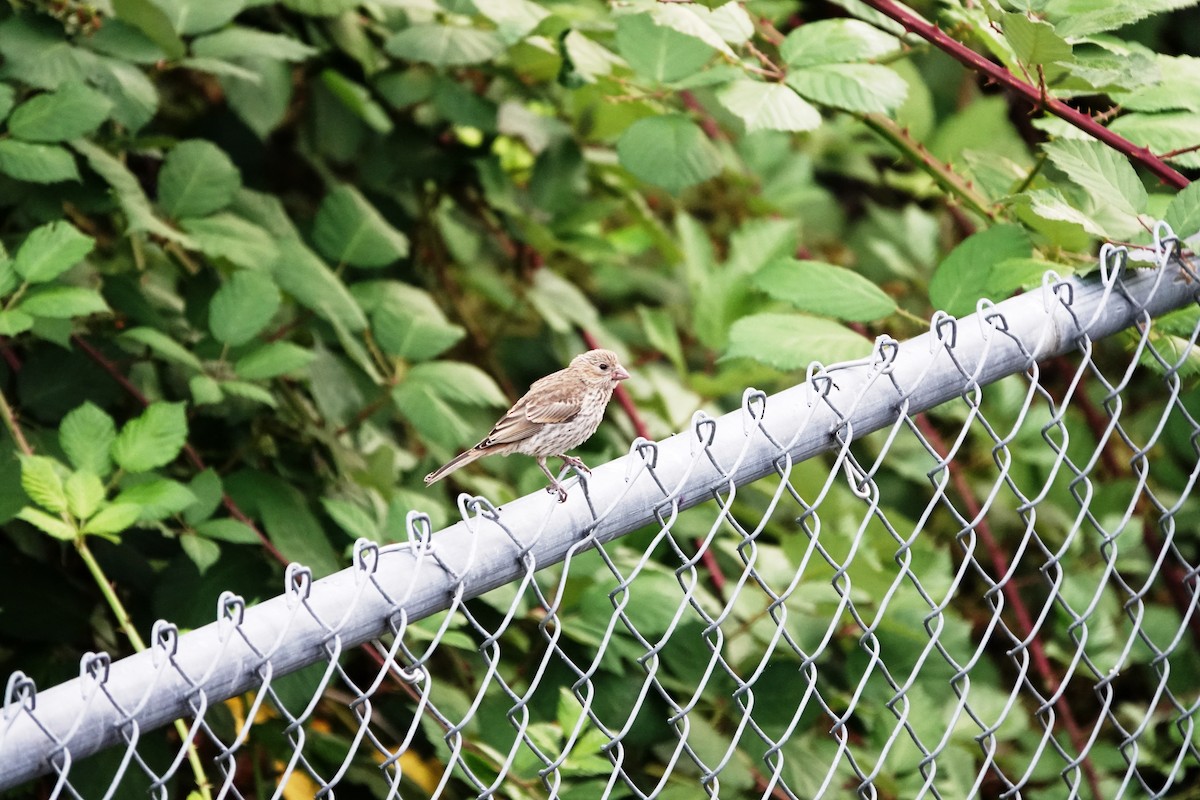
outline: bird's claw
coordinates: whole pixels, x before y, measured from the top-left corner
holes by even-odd
[[[557,494],[558,503],[564,503],[567,498],[567,491],[560,483],[556,482],[546,487],[547,493]]]
[[[560,458],[564,464],[571,467],[577,471],[581,472],[590,476],[592,472],[580,458],[571,456],[560,456]]]

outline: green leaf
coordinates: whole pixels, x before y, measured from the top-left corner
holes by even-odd
[[[242,381],[227,380],[220,383],[220,388],[223,393],[236,397],[265,405],[274,408],[278,405],[273,395],[262,387],[255,384]]]
[[[273,238],[267,231],[257,225],[229,212],[220,212],[207,217],[182,219],[180,224],[190,235],[194,247],[210,257],[226,259],[232,263],[248,270],[261,270],[278,258],[278,249]]]
[[[161,520],[182,513],[198,500],[196,495],[184,484],[168,479],[156,478],[126,488],[115,498],[114,503],[127,503],[140,507],[139,521]]]
[[[1022,227],[1012,224],[1001,224],[978,232],[970,236],[953,249],[935,270],[929,285],[930,302],[936,307],[956,316],[972,313],[979,299],[986,296],[999,279],[991,273],[997,264],[1010,259],[1029,258],[1031,250],[1031,243],[1028,235]]]
[[[192,561],[200,575],[204,575],[220,558],[220,546],[212,540],[188,533],[184,533],[178,538],[181,548],[187,557]]]
[[[789,67],[795,68],[821,64],[833,64],[876,60],[898,50],[901,44],[896,37],[862,21],[853,19],[834,19],[805,23],[790,32],[780,46],[780,55]]]
[[[144,472],[166,465],[176,458],[186,442],[187,426],[185,407],[183,403],[170,403],[156,402],[148,406],[142,415],[126,423],[112,446],[112,457],[121,468],[132,473]]]
[[[559,77],[560,83],[569,88],[576,88],[581,85],[596,82],[599,78],[609,75],[617,66],[625,64],[617,55],[607,48],[576,30],[566,31],[560,40],[563,62]]]
[[[526,298],[534,307],[552,329],[561,333],[573,331],[575,327],[594,328],[599,322],[599,314],[583,292],[573,284],[549,269],[542,269],[535,274],[532,285],[527,292]]]
[[[385,134],[390,133],[394,127],[388,113],[373,97],[366,87],[348,78],[335,69],[326,69],[321,72],[321,80],[331,93],[341,101],[343,105],[375,132]]]
[[[125,530],[138,522],[142,510],[137,505],[121,503],[114,503],[105,507],[85,523],[82,530],[83,534],[98,535],[106,537],[112,536]]]
[[[418,24],[400,31],[385,43],[385,49],[388,54],[407,61],[424,62],[439,67],[462,66],[490,61],[504,51],[505,43],[498,33],[465,27],[436,24]]]
[[[323,17],[337,16],[358,6],[361,0],[282,0],[282,5],[300,13],[312,16]]]
[[[786,85],[746,79],[733,82],[718,92],[717,96],[722,105],[742,120],[748,134],[763,130],[798,131],[814,130],[820,126],[822,119],[820,113]]]
[[[377,542],[382,537],[378,522],[365,510],[361,506],[344,500],[332,498],[322,498],[321,503],[324,509],[339,527],[353,538],[366,538]]]
[[[1077,225],[1087,232],[1102,238],[1120,238],[1106,226],[1071,202],[1057,189],[1027,191],[1018,196],[1019,200],[1028,203],[1031,211],[1035,214],[1045,219]],[[1127,232],[1132,232],[1132,225],[1117,226]]]
[[[1174,110],[1200,112],[1200,59],[1193,56],[1172,56],[1157,54],[1153,58],[1143,55],[1139,58],[1124,54],[1111,56],[1118,66],[1133,67],[1142,67],[1140,75],[1153,74],[1154,80],[1130,84],[1131,91],[1114,96],[1114,100],[1126,110],[1152,112]]]
[[[32,328],[35,321],[33,317],[19,310],[11,309],[7,310],[0,310],[0,335],[15,336]]]
[[[291,104],[294,88],[292,80],[292,69],[283,61],[249,53],[237,63],[255,73],[256,80],[243,79],[231,76],[222,77],[220,82],[230,106],[241,120],[263,140],[284,120]]]
[[[73,466],[78,470],[91,472],[101,477],[108,476],[112,467],[109,451],[116,438],[116,429],[113,419],[104,411],[90,402],[85,402],[68,413],[60,423],[58,436],[60,445]]]
[[[676,370],[682,373],[686,368],[681,342],[673,320],[665,309],[639,305],[637,309],[647,340],[653,349],[667,356]]]
[[[86,519],[93,515],[105,497],[105,489],[99,477],[90,471],[78,471],[71,474],[67,479],[64,486],[69,513],[77,519]]]
[[[656,23],[697,39],[728,57],[735,59],[736,55],[726,43],[725,39],[709,24],[711,13],[708,9],[690,4],[686,6],[673,4],[656,4],[651,11],[652,18]]]
[[[60,518],[46,513],[38,509],[28,506],[21,509],[16,516],[26,522],[55,538],[66,541],[73,541],[76,537],[76,531],[74,527]]]
[[[383,350],[390,355],[416,361],[426,360],[435,357],[463,338],[466,330],[449,322],[432,296],[428,293],[413,286],[396,281],[364,281],[356,284],[351,293],[361,306],[371,314],[373,336]]]
[[[220,385],[215,379],[205,374],[196,374],[191,377],[188,384],[194,405],[210,405],[219,403],[225,398]]]
[[[1194,0],[1140,0],[1136,3],[1118,2],[1111,0],[1085,2],[1081,3],[1076,0],[1052,0],[1045,4],[1044,12],[1053,23],[1059,35],[1066,37],[1080,37],[1124,27],[1158,13],[1192,5]]]
[[[199,535],[212,539],[237,544],[261,545],[259,538],[249,526],[237,520],[229,518],[208,520],[196,526],[196,531]]]
[[[158,94],[155,84],[134,64],[115,58],[96,57],[88,79],[114,103],[111,116],[114,121],[127,128],[130,134],[135,134],[152,119],[158,109]]]
[[[475,365],[450,361],[434,361],[415,365],[408,372],[404,381],[429,388],[435,395],[454,402],[476,406],[507,406],[508,401],[493,379]]]
[[[196,498],[196,502],[184,510],[183,516],[185,524],[194,525],[210,518],[220,505],[223,498],[223,486],[220,478],[212,468],[208,468],[194,476],[188,485],[188,489]]]
[[[1001,20],[1003,33],[1019,62],[1025,65],[1043,65],[1070,60],[1072,56],[1072,46],[1055,32],[1054,26],[1042,21],[1032,19],[1023,13],[1005,13]]]
[[[30,142],[60,142],[90,134],[107,118],[113,107],[112,102],[101,93],[80,83],[68,83],[57,91],[34,96],[17,107],[8,121],[8,129],[13,137]]]
[[[203,369],[202,363],[196,356],[175,340],[157,329],[145,327],[137,327],[123,331],[118,338],[122,341],[131,341],[148,347],[153,353],[166,360],[174,362],[199,372]]]
[[[985,296],[999,299],[1008,297],[1019,289],[1032,288],[1040,284],[1045,273],[1052,269],[1064,273],[1062,265],[1034,257],[1020,257],[1006,259],[996,262],[989,271]]]
[[[251,270],[244,270],[235,273],[214,295],[209,305],[209,327],[215,337],[223,343],[234,346],[247,343],[266,327],[281,305],[280,293],[269,275]]]
[[[699,4],[682,5],[677,8],[696,16],[724,42],[729,44],[738,45],[745,43],[754,35],[754,21],[740,2],[732,0],[712,9]],[[659,14],[671,7],[661,3],[654,11]]]
[[[109,311],[107,304],[96,290],[73,286],[54,285],[40,287],[27,294],[16,307],[32,316],[56,319],[70,319]]]
[[[244,472],[229,477],[226,483],[231,495],[244,508],[250,507],[248,513],[260,517],[268,537],[287,559],[299,562],[311,568],[316,578],[337,571],[341,565],[323,529],[310,507],[310,499],[299,489],[275,475],[261,472]]]
[[[326,320],[334,322],[344,330],[351,332],[361,331],[367,327],[367,318],[342,281],[318,256],[298,239],[286,238],[278,243],[279,257],[272,263],[272,273],[280,287],[302,305]]]
[[[189,70],[207,73],[215,76],[233,78],[250,83],[258,82],[259,74],[249,68],[234,62],[210,58],[193,57],[184,59],[179,62],[179,66]]]
[[[791,72],[786,79],[786,83],[807,99],[830,106],[860,113],[891,113],[903,103],[907,95],[908,85],[896,72],[885,67],[872,64],[829,64],[813,66]]]
[[[1093,201],[1100,207],[1108,206],[1133,218],[1146,209],[1147,194],[1144,186],[1134,170],[1125,157],[1097,140],[1061,139],[1046,143],[1043,147],[1053,164],[1071,178],[1072,182],[1086,190]]]
[[[895,302],[872,282],[850,270],[821,262],[790,259],[773,261],[754,275],[754,284],[773,297],[788,302],[800,310],[847,321],[873,321],[889,315],[896,310]]]
[[[13,264],[13,260],[4,249],[2,244],[0,244],[0,297],[6,296],[13,292],[23,281],[16,271]]]
[[[95,247],[95,240],[83,234],[68,222],[59,220],[38,227],[30,232],[16,254],[13,266],[17,273],[31,283],[42,283],[52,280],[81,261]]]
[[[730,236],[729,253],[725,266],[728,271],[741,275],[747,275],[758,271],[769,263],[795,253],[798,242],[798,227],[794,219],[751,219],[744,223]]]
[[[22,83],[39,88],[54,89],[65,82],[82,80],[85,76],[78,50],[65,40],[62,24],[43,14],[14,14],[0,24],[0,53],[4,58],[3,76],[10,79],[15,78]]]
[[[112,0],[112,8],[116,17],[140,30],[166,53],[169,58],[181,58],[187,50],[168,15],[150,0]]]
[[[489,0],[478,5],[479,12],[495,23],[498,33],[505,43],[512,44],[523,39],[537,28],[541,21],[551,14],[532,0]]]
[[[124,59],[132,64],[152,65],[167,58],[166,53],[138,29],[115,18],[107,18],[99,29],[91,31],[87,37],[87,44],[89,48],[109,56]]]
[[[316,356],[312,351],[289,342],[278,341],[265,344],[254,349],[237,360],[234,366],[235,374],[246,380],[264,380],[287,374],[295,374],[304,371]]]
[[[72,147],[86,158],[91,168],[111,186],[122,209],[126,215],[129,231],[145,231],[179,243],[191,249],[195,249],[194,243],[186,236],[156,217],[137,177],[122,163],[104,149],[85,139],[78,139],[71,142]]]
[[[649,13],[621,15],[617,19],[616,43],[619,53],[639,75],[658,82],[670,82],[691,75],[699,70],[713,58],[715,52],[713,48],[696,37],[657,23]]]
[[[15,103],[15,91],[13,87],[6,83],[0,83],[0,122],[10,114]]]
[[[301,62],[317,54],[318,50],[303,42],[290,36],[235,25],[196,39],[192,42],[192,53],[199,57],[218,59],[237,59],[251,53],[261,57],[291,62]]]
[[[1187,112],[1153,114],[1133,113],[1122,115],[1109,126],[1110,130],[1141,146],[1148,147],[1152,152],[1164,154],[1163,158],[1169,162],[1190,169],[1200,168],[1200,153],[1192,149],[1200,140],[1197,131],[1200,124],[1200,114]],[[1185,151],[1174,155],[1164,155],[1177,150]]]
[[[804,370],[812,361],[818,361],[827,366],[832,364],[864,357],[871,352],[872,342],[831,320],[796,314],[763,313],[744,317],[733,324],[730,331],[728,348],[722,360],[746,357],[775,368],[785,370]]]
[[[193,35],[216,29],[229,23],[246,6],[246,0],[152,0],[156,5],[162,9],[175,31],[184,35]]]
[[[365,197],[354,187],[344,184],[331,191],[322,202],[314,224],[313,239],[318,249],[332,261],[363,267],[384,267],[408,254],[408,241],[405,235],[391,226]]]
[[[230,203],[241,184],[240,173],[223,150],[210,142],[196,139],[179,143],[168,153],[158,177],[158,201],[167,214],[176,219],[187,217],[201,217],[223,209]]]
[[[400,412],[425,437],[444,446],[456,446],[479,434],[466,420],[455,405],[460,404],[475,406],[507,406],[507,400],[491,378],[474,366],[461,363],[438,361],[420,364],[412,368],[401,383],[392,390],[392,397]]]
[[[659,186],[674,194],[717,175],[723,164],[721,155],[697,125],[685,116],[676,113],[643,118],[632,124],[618,141],[617,150],[621,165],[641,181]]]
[[[1193,182],[1173,197],[1164,215],[1164,219],[1181,239],[1188,239],[1200,232],[1200,182]]]
[[[80,177],[75,160],[71,153],[59,146],[27,143],[10,139],[0,140],[0,172],[18,180],[43,184],[56,183],[70,180],[79,181]]]
[[[56,460],[48,457],[20,455],[21,471],[21,485],[25,492],[36,504],[49,511],[62,514],[68,510],[67,500],[62,480],[59,473],[61,467]]]

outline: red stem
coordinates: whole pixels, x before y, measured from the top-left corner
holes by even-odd
[[[144,407],[149,405],[150,401],[121,371],[117,366],[86,340],[76,333],[71,338],[72,343],[78,347],[106,372],[131,396]],[[228,494],[222,492],[222,503],[231,516],[249,527],[259,539],[262,546],[280,563],[286,565],[290,562],[274,545],[269,539],[239,507]],[[188,460],[197,470],[202,471],[207,468],[203,460],[190,442],[184,445],[183,451]]]
[[[1041,88],[1022,81],[1004,68],[992,62],[941,31],[906,7],[892,0],[862,0],[866,4],[900,24],[908,31],[928,41],[962,63],[1026,98],[1036,108],[1043,109],[1064,120],[1140,164],[1168,185],[1176,189],[1186,188],[1190,181],[1152,153],[1148,147],[1139,147],[1101,125],[1089,116],[1055,98],[1047,96]]]
[[[1200,646],[1200,615],[1189,614],[1193,599],[1186,586],[1189,581],[1195,584],[1196,577],[1189,578],[1186,571],[1169,557],[1163,557],[1161,562],[1167,590],[1181,618],[1189,618],[1189,625],[1195,645]],[[1097,442],[1103,439],[1109,420],[1094,404],[1085,389],[1086,374],[1077,389],[1073,403],[1083,414],[1084,420]],[[1142,494],[1136,501],[1136,516],[1142,518],[1142,541],[1152,560],[1157,561],[1161,555],[1164,543],[1152,518],[1153,512],[1146,500],[1146,495]],[[1128,477],[1130,473],[1128,462],[1122,463],[1116,456],[1112,447],[1105,447],[1100,454],[1100,463],[1108,474],[1115,477]],[[1056,366],[1069,376],[1073,369],[1063,356],[1056,359]]]
[[[976,520],[974,528],[998,577],[1007,574],[1009,569],[1008,557],[996,540],[963,471],[951,469],[950,478],[971,520]],[[1072,744],[1082,757],[1081,767],[1093,798],[1101,798],[1099,778],[1089,757],[1084,755],[1089,737],[1082,731],[1063,693],[1055,703]],[[1032,616],[1024,602],[1016,582],[1008,579],[1001,589],[1015,616],[1017,632],[1022,639],[1029,638],[1034,629]],[[1046,654],[1039,636],[1034,636],[1029,643],[1029,652],[1035,669],[1051,694],[1059,692],[1062,681]],[[913,416],[915,424],[940,459],[944,459],[948,450],[942,437],[924,413]]]

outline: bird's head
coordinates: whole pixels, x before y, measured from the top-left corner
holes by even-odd
[[[595,349],[577,356],[571,361],[570,368],[580,373],[585,381],[589,383],[598,383],[609,381],[614,383],[630,378],[629,373],[621,366],[615,353],[611,351],[602,349]]]

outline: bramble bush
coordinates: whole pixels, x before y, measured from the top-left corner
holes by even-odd
[[[320,576],[345,567],[353,540],[400,541],[410,509],[446,524],[460,489],[504,501],[545,485],[532,459],[493,459],[428,489],[421,476],[479,437],[528,384],[595,342],[617,351],[633,372],[631,413],[616,408],[582,455],[593,464],[624,453],[636,434],[659,437],[683,428],[697,409],[729,410],[747,385],[773,391],[801,380],[806,365],[866,356],[875,334],[915,335],[938,307],[956,315],[1039,283],[1046,268],[1066,274],[1092,269],[1098,240],[1147,243],[1152,220],[1164,218],[1182,235],[1200,231],[1200,193],[1186,178],[1200,168],[1200,28],[1188,0],[989,0],[915,3],[937,29],[890,0],[602,3],[597,0],[48,0],[9,4],[0,13],[0,199],[5,215],[0,263],[0,392],[5,454],[0,460],[0,662],[48,685],[73,676],[80,651],[131,652],[157,617],[193,627],[210,621],[221,590],[258,600],[278,593],[284,563],[299,560]],[[879,477],[901,517],[905,482],[925,480],[917,453]],[[753,784],[757,754],[748,742],[721,779],[732,790]],[[482,764],[512,739],[499,724],[471,729]],[[796,532],[775,521],[760,540],[785,565]],[[635,730],[631,763],[653,775],[661,754]],[[1037,735],[1012,729],[998,758],[1027,758]],[[594,765],[566,763],[580,797],[596,791]],[[620,663],[605,664],[603,703],[622,703]],[[818,719],[789,748],[832,748]],[[573,725],[570,703],[545,708],[548,732]],[[937,541],[923,557],[949,565],[955,544]],[[560,614],[586,619],[590,596],[583,591]],[[419,757],[435,762],[442,744],[432,729]],[[954,635],[969,636],[975,610],[961,608]],[[285,740],[254,745],[286,761]],[[763,500],[748,490],[738,500],[752,510]],[[961,775],[938,776],[950,797]],[[504,796],[536,796],[519,781]],[[332,716],[327,736],[350,736]]]

